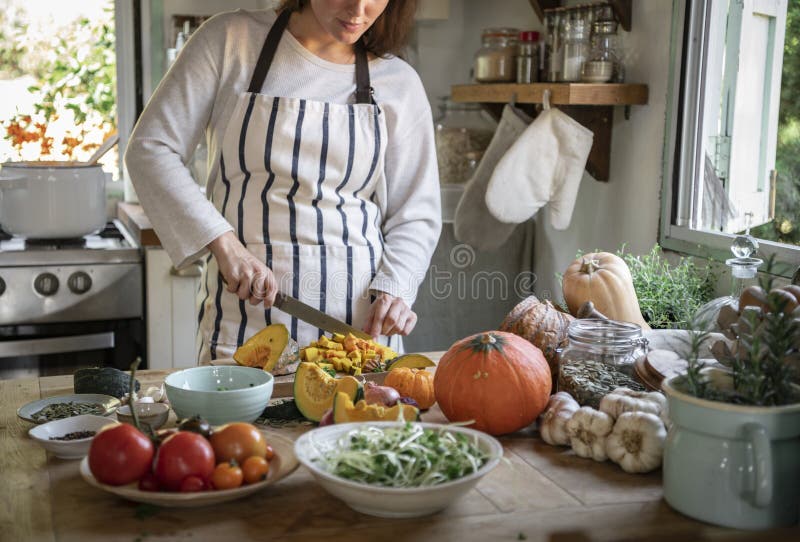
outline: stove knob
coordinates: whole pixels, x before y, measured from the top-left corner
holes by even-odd
[[[0,279],[0,296],[2,296],[6,289],[6,285],[5,281],[1,278]]]
[[[86,273],[82,271],[79,271],[72,274],[68,279],[68,286],[71,292],[78,295],[86,293],[92,287],[92,281],[90,276]]]
[[[58,277],[51,273],[42,273],[35,278],[34,283],[34,290],[39,294],[43,296],[52,296],[58,291],[59,285]]]

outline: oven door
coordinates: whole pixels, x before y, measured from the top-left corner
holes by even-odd
[[[15,325],[0,326],[0,379],[46,376],[71,374],[79,368],[87,367],[110,366],[126,370],[137,357],[144,359],[145,346],[143,320],[139,318],[117,320],[55,324]]]

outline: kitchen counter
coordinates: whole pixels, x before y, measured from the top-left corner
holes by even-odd
[[[154,246],[159,247],[161,243],[148,218],[139,204],[123,202],[119,202],[117,206],[117,212],[118,218],[132,235],[140,247]]]
[[[286,479],[250,497],[211,507],[191,509],[155,509],[121,499],[89,486],[79,475],[77,460],[61,460],[49,455],[25,434],[32,425],[16,417],[16,408],[32,400],[73,392],[71,375],[0,381],[0,531],[0,539],[12,541],[41,541],[226,540],[488,540],[557,540],[561,541],[673,539],[764,540],[767,533],[743,533],[702,524],[673,511],[663,500],[660,471],[646,475],[628,475],[611,462],[599,463],[576,457],[569,449],[546,446],[532,428],[502,438],[506,459],[471,492],[441,513],[425,518],[401,520],[380,519],[359,514],[325,492],[302,466]],[[144,387],[160,384],[168,371],[142,371],[137,375]],[[270,429],[294,438],[312,426],[304,425]],[[768,539],[798,538],[800,530],[770,532]],[[429,421],[445,421],[436,406],[422,417]],[[440,354],[428,355],[437,360]]]

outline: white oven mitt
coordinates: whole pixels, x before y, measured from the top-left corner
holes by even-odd
[[[486,207],[496,219],[509,224],[518,224],[529,219],[545,204],[550,203],[550,222],[555,229],[565,230],[570,222],[583,172],[593,142],[593,133],[573,119],[557,109],[550,109],[547,92],[544,101],[544,109],[501,159],[491,177],[486,194]]]
[[[454,233],[457,240],[479,250],[490,250],[500,246],[511,236],[517,224],[509,224],[498,221],[487,209],[485,200],[487,187],[493,171],[500,160],[531,122],[531,118],[520,110],[507,104],[504,109],[498,126],[472,177],[468,181],[455,213],[454,224]]]

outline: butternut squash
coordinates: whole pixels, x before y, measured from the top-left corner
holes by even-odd
[[[563,276],[562,285],[563,296],[571,313],[576,315],[583,304],[588,301],[592,302],[598,311],[613,320],[632,322],[647,330],[651,328],[643,319],[629,268],[624,260],[613,254],[604,252],[586,254],[576,259],[567,269]]]

